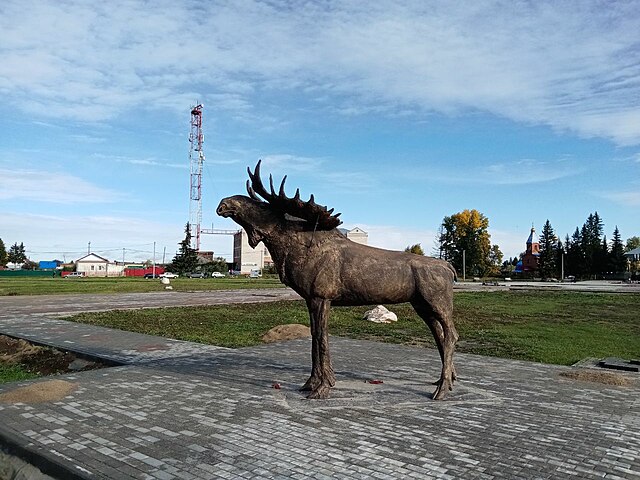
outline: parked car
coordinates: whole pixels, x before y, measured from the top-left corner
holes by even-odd
[[[171,279],[174,278],[178,278],[179,276],[180,275],[169,272],[166,272],[161,274],[160,273],[160,278],[167,278]]]
[[[205,278],[205,274],[202,272],[192,272],[185,275],[189,278]]]
[[[84,272],[70,272],[70,273],[64,276],[64,278],[72,278],[85,277]]]
[[[160,278],[160,274],[148,273],[147,273],[143,275],[145,279]]]
[[[212,274],[212,278],[225,278],[225,275],[220,272],[213,272]]]

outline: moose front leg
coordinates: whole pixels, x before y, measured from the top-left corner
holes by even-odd
[[[311,376],[300,390],[312,392],[306,398],[315,399],[323,399],[329,396],[330,388],[335,385],[335,375],[331,364],[330,357],[328,339],[328,323],[330,308],[330,301],[322,299],[318,299],[314,298],[307,301],[310,318],[312,341],[312,365]]]

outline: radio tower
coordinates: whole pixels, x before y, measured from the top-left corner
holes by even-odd
[[[191,235],[191,247],[198,251],[200,250],[200,244],[202,213],[202,175],[203,165],[205,157],[202,148],[204,138],[202,130],[202,115],[203,105],[199,103],[196,107],[192,107],[189,139],[190,145],[189,155],[190,165],[190,215],[189,223]]]

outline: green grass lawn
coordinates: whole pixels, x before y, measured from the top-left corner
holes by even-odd
[[[640,358],[640,296],[623,294],[592,294],[573,292],[490,292],[476,293],[460,292],[455,295],[455,321],[460,337],[457,351],[567,365],[587,357],[619,356],[625,358]],[[309,324],[306,308],[302,300],[264,304],[252,304],[107,312],[82,314],[69,318],[75,321],[197,342],[230,347],[241,347],[259,344],[261,336],[273,326],[289,323]],[[333,307],[329,330],[332,335],[414,345],[434,346],[433,340],[423,322],[408,304],[388,306],[400,319],[395,324],[374,324],[360,319],[368,307]]]
[[[159,279],[149,279],[129,277],[103,278],[92,278],[0,277],[0,296],[17,295],[70,294],[83,293],[126,293],[162,291],[165,287],[161,284]],[[254,279],[233,277],[218,279],[199,279],[179,278],[171,280],[171,285],[175,291],[198,291],[231,289],[281,287],[283,286],[277,278],[264,278]]]

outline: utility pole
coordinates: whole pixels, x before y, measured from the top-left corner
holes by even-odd
[[[156,259],[155,261],[156,255],[156,243],[154,240],[153,245],[153,270],[152,270],[154,278],[155,278],[156,270]]]
[[[467,281],[466,280],[466,250],[463,250],[463,282]]]
[[[123,253],[122,260],[123,266],[125,262],[125,248],[123,248]]]
[[[163,248],[163,252],[162,263],[164,267],[165,264],[166,247],[166,246],[164,246]]]

